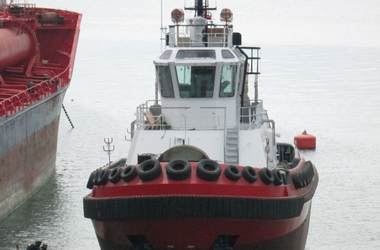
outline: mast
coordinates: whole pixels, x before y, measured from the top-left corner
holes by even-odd
[[[205,0],[204,4],[203,1],[204,0],[194,0],[194,7],[185,7],[185,10],[195,10],[195,16],[197,16],[202,17],[204,13],[208,11],[209,10],[214,10],[218,9],[216,7],[210,8],[209,5],[209,0]]]

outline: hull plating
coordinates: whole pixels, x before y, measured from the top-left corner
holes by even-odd
[[[267,220],[207,219],[156,219],[120,221],[93,221],[94,226],[100,246],[102,250],[132,250],[136,249],[136,242],[133,242],[134,237],[143,235],[149,244],[154,250],[173,249],[179,250],[184,249],[190,249],[207,250],[211,249],[219,235],[235,237],[236,241],[233,247],[234,250],[271,250],[275,249],[288,250],[304,250],[306,242],[310,217],[310,202],[305,205],[301,215],[295,219],[271,221]]]
[[[66,89],[57,94],[8,118],[0,124],[0,136],[1,140],[0,153],[0,219],[16,208],[37,191],[51,178],[54,173],[57,147],[57,140],[59,121],[62,103]]]

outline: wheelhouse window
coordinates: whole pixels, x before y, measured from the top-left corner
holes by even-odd
[[[158,58],[163,59],[169,59],[172,53],[172,50],[167,50]]]
[[[201,58],[216,59],[216,57],[215,50],[180,50],[177,52],[176,59],[196,59]]]
[[[182,98],[212,98],[214,89],[215,70],[215,66],[198,66],[184,65],[176,66],[176,71],[179,88],[180,96]]]
[[[235,81],[236,77],[237,67],[236,65],[224,65],[222,69],[221,81],[220,86],[219,97],[233,97],[235,94]]]
[[[174,93],[173,88],[172,79],[169,66],[156,66],[157,75],[159,80],[161,91],[162,98],[163,97],[168,98],[172,98],[174,97]]]

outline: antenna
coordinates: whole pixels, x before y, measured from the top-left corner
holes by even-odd
[[[199,16],[202,17],[204,13],[208,11],[209,10],[214,10],[218,9],[216,7],[210,8],[209,5],[209,0],[205,0],[204,4],[203,1],[204,0],[194,0],[194,7],[185,7],[185,10],[195,10],[195,16]]]

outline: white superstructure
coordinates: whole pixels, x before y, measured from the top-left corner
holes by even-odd
[[[208,157],[221,163],[230,164],[248,165],[261,168],[266,167],[273,169],[277,164],[274,122],[268,118],[261,99],[250,100],[247,94],[248,90],[248,75],[253,74],[257,77],[259,73],[259,47],[239,47],[241,38],[240,33],[234,33],[230,20],[226,21],[224,25],[215,25],[213,20],[206,16],[204,17],[195,17],[187,20],[185,25],[177,24],[169,27],[169,32],[167,36],[167,48],[154,62],[156,70],[157,83],[157,90],[162,100],[150,100],[136,108],[136,119],[132,125],[132,143],[127,160],[127,164],[138,164],[138,155],[149,153],[158,157],[169,148],[180,145],[189,145],[197,148],[206,153]],[[224,8],[222,12],[233,15]],[[177,10],[176,15],[182,14]],[[175,15],[174,20],[179,20]]]

